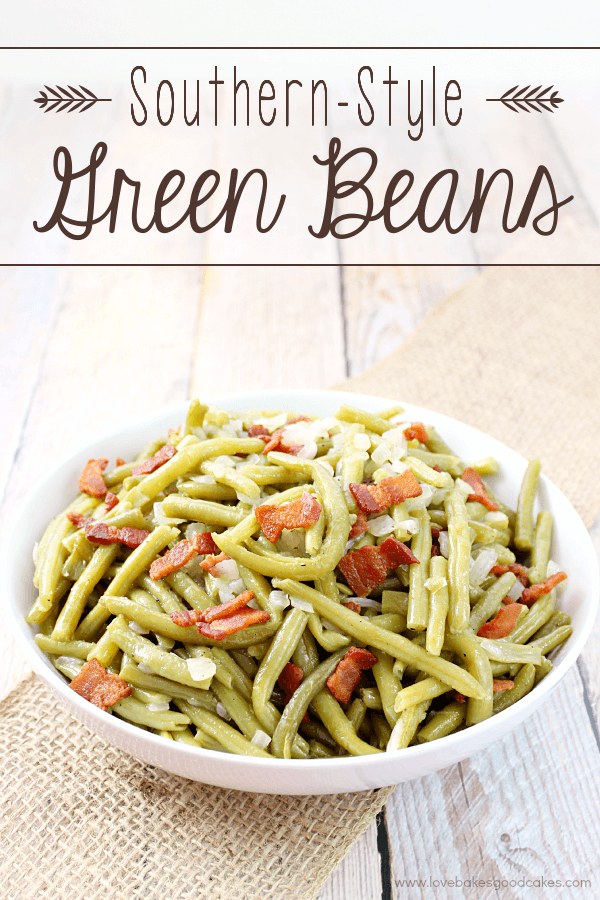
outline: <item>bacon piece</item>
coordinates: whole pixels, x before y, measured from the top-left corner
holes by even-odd
[[[431,525],[431,530],[432,538],[437,540],[439,537],[442,530],[444,530],[439,527],[434,525]]]
[[[296,456],[302,447],[289,444],[285,441],[284,432],[289,425],[302,421],[311,421],[308,417],[301,415],[287,421],[283,427],[277,430],[271,435],[263,450],[265,456],[268,452],[278,450]]]
[[[212,569],[221,562],[231,558],[226,554],[227,553],[222,552],[217,555],[209,555],[200,563],[200,567],[201,567],[211,574],[212,574]]]
[[[110,511],[119,503],[119,499],[114,493],[109,490],[106,494],[105,497],[106,511]]]
[[[176,624],[184,627],[200,623],[210,623],[216,620],[223,619],[244,608],[254,597],[254,591],[246,591],[229,601],[204,610],[199,609],[174,611],[170,616],[171,620]]]
[[[481,638],[499,639],[508,636],[513,630],[523,607],[522,603],[510,603],[500,609],[494,618],[489,622],[483,624],[477,633]]]
[[[412,422],[408,427],[403,429],[407,441],[416,440],[423,443],[427,443],[429,439],[428,433],[423,423],[421,422]]]
[[[202,623],[198,624],[198,632],[204,636],[218,641],[223,639],[229,635],[255,624],[261,624],[269,620],[270,612],[245,608],[240,610],[236,613],[211,623]]]
[[[503,680],[493,679],[493,693],[512,689],[514,686],[514,681],[510,680]]]
[[[270,432],[266,429],[264,425],[260,424],[251,424],[248,429],[248,437],[257,437],[266,442],[269,442],[271,438]]]
[[[475,501],[480,503],[486,507],[489,511],[496,511],[500,508],[488,495],[480,476],[473,468],[469,467],[462,472],[461,479],[466,482],[469,486],[473,488],[473,493],[469,494],[467,499],[470,501]]]
[[[181,540],[172,548],[163,555],[155,559],[150,566],[149,573],[152,580],[158,580],[165,577],[175,571],[179,570],[196,556],[197,552],[194,547],[192,540]]]
[[[456,701],[460,703],[465,703],[466,699],[465,695],[459,692],[455,691],[452,691],[453,695]]]
[[[70,687],[81,696],[104,711],[131,694],[131,686],[119,676],[108,672],[96,659],[92,659],[86,662],[80,671],[71,681]]]
[[[350,484],[349,488],[360,510],[366,513],[380,513],[391,505],[401,503],[408,498],[419,496],[422,492],[422,488],[413,473],[408,469],[400,475],[386,477],[377,484]]]
[[[170,617],[174,624],[183,627],[194,625],[203,620],[204,611],[199,609],[194,609],[190,610],[178,610],[171,613]]]
[[[529,579],[529,570],[524,566],[517,563],[507,565],[503,565],[497,564],[490,569],[491,574],[498,576],[511,572],[515,574],[524,587],[529,587],[530,582]]]
[[[277,541],[284,529],[307,528],[318,521],[321,514],[321,506],[316,497],[308,492],[304,492],[301,498],[280,505],[268,504],[256,507],[254,511],[256,517],[266,538],[273,543]]]
[[[128,527],[118,528],[101,522],[93,524],[87,524],[85,528],[86,537],[90,542],[105,545],[116,543],[121,543],[131,548],[137,548],[146,538],[150,534],[149,530]]]
[[[107,492],[107,488],[103,476],[103,472],[108,464],[108,460],[104,458],[88,460],[79,478],[79,489],[93,497],[100,498],[104,497]]]
[[[120,456],[116,458],[116,467],[121,467],[119,466],[125,465],[125,463],[126,461]]]
[[[214,541],[210,532],[201,532],[193,535],[191,539],[195,550],[200,554],[218,554],[219,549]]]
[[[439,465],[436,464],[432,467],[434,471],[440,472],[442,471]]]
[[[326,683],[331,693],[338,702],[345,704],[349,703],[353,692],[360,680],[362,672],[371,668],[377,661],[377,657],[365,649],[351,647],[340,661],[332,675],[328,678]]]
[[[155,471],[163,465],[177,453],[177,449],[171,444],[165,444],[156,454],[132,469],[132,475],[142,475],[151,473]]]
[[[354,612],[360,615],[361,611],[361,606],[354,601],[350,600],[343,603],[342,605]]]
[[[555,587],[563,581],[567,579],[566,573],[561,571],[551,576],[544,581],[527,588],[522,593],[520,600],[525,605],[530,606],[541,596],[549,593]]]
[[[69,520],[77,529],[81,529],[85,525],[90,522],[93,521],[91,517],[75,512],[68,512],[66,515]]]
[[[248,589],[231,600],[205,610],[202,621],[207,623],[226,618],[246,607],[250,601],[254,599],[254,592]]]
[[[287,704],[302,681],[303,680],[304,672],[302,668],[288,661],[282,670],[277,680],[278,684],[284,692],[284,696],[285,704]]]
[[[432,557],[439,556],[441,555],[440,547],[432,543],[431,554]]]
[[[168,428],[167,432],[167,436],[169,440],[173,435],[179,435],[181,426],[176,427],[178,428]]]
[[[368,530],[368,524],[366,514],[360,510],[359,510],[355,523],[352,526],[349,535],[349,541],[360,536]]]
[[[419,561],[407,545],[397,540],[394,536],[390,536],[379,546],[366,545],[356,550],[348,552],[340,561],[338,565],[348,584],[357,596],[365,596],[386,579],[388,569],[395,568],[402,564],[418,564]]]

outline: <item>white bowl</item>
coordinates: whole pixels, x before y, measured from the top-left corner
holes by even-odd
[[[556,658],[554,670],[522,700],[488,720],[437,741],[389,753],[331,760],[290,760],[251,758],[205,750],[166,740],[96,708],[72,691],[33,641],[34,631],[23,618],[34,600],[32,549],[51,517],[63,509],[76,493],[77,479],[88,457],[132,457],[144,443],[182,422],[188,404],[179,404],[138,420],[116,432],[100,437],[68,457],[30,493],[1,550],[2,601],[9,607],[14,630],[32,668],[67,709],[95,733],[137,758],[189,779],[235,789],[280,794],[324,794],[377,788],[423,776],[466,758],[511,731],[540,706],[574,664],[591,631],[598,604],[599,573],[594,549],[586,528],[566,497],[543,475],[538,493],[540,506],[551,511],[555,520],[552,557],[569,576],[558,605],[572,617],[573,633]],[[507,503],[515,505],[526,461],[501,443],[454,419],[406,404],[406,418],[433,424],[444,438],[467,462],[493,454],[500,462],[501,474],[492,480],[494,488]],[[211,402],[228,410],[283,409],[324,416],[333,414],[342,401],[374,412],[395,402],[369,396],[329,391],[283,390],[279,391],[250,391],[209,397]]]

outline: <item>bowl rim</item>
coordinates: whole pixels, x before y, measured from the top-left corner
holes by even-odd
[[[542,473],[541,483],[565,501],[578,519],[583,531],[582,555],[591,562],[592,586],[582,627],[578,634],[572,634],[557,665],[528,695],[493,717],[432,742],[383,753],[327,759],[287,759],[244,756],[171,742],[171,750],[183,760],[205,758],[230,765],[264,769],[275,765],[278,769],[298,772],[305,769],[321,775],[333,766],[338,770],[359,765],[366,775],[384,759],[401,763],[429,756],[434,751],[452,751],[471,742],[477,748],[491,744],[502,735],[493,735],[501,716],[503,735],[528,716],[527,708],[532,707],[531,712],[549,695],[576,662],[590,635],[597,613],[600,594],[600,570],[596,553],[586,526],[564,493]],[[13,568],[11,550],[14,538],[20,529],[15,527],[5,538],[0,549],[0,601],[6,607],[12,633],[34,672],[46,682],[66,707],[73,706],[78,709],[80,721],[99,723],[95,730],[104,733],[103,725],[108,724],[104,712],[86,701],[70,688],[67,682],[33,641],[34,627],[26,623],[11,595],[10,576]],[[502,442],[459,420],[409,402],[338,390],[281,388],[214,393],[204,399],[216,406],[222,404],[234,410],[237,397],[246,409],[252,409],[252,398],[264,405],[264,399],[289,397],[291,401],[307,401],[329,398],[365,408],[373,404],[385,406],[401,404],[411,416],[411,410],[431,417],[438,422],[446,421],[489,442],[490,455],[494,455],[494,445],[499,446],[524,468],[528,461]],[[190,400],[168,405],[136,417],[77,446],[30,489],[20,506],[15,522],[21,522],[36,499],[62,470],[70,465],[78,456],[95,452],[101,443],[173,414],[185,412]],[[166,739],[112,714],[110,725],[126,739],[136,739],[164,749]],[[484,736],[488,730],[490,734],[487,742]]]

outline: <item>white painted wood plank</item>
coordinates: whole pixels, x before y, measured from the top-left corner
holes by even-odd
[[[382,900],[382,891],[379,853],[377,849],[377,828],[374,822],[362,838],[354,844],[350,851],[330,877],[319,893],[318,900]]]
[[[576,669],[567,676],[546,705],[509,736],[458,765],[399,787],[386,806],[397,896],[412,900],[435,896],[437,900],[477,897],[481,900],[557,898],[568,896],[562,888],[510,886],[511,880],[542,878],[558,880],[593,877],[599,863],[598,834],[600,755],[582,700],[581,681]],[[442,880],[480,878],[493,883],[476,888],[437,885],[435,891],[428,878]],[[425,886],[407,886],[406,879],[425,879]],[[493,880],[509,881],[496,890]]]

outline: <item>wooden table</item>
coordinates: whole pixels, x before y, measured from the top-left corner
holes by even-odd
[[[404,265],[411,243],[387,241],[388,266],[369,265],[372,236],[323,250],[316,241],[312,267],[219,268],[211,265],[223,236],[215,232],[192,248],[203,265],[160,268],[4,268],[0,270],[1,312],[0,332],[1,410],[0,476],[4,528],[28,487],[72,446],[159,406],[215,391],[275,387],[324,388],[367,369],[406,339],[421,323],[430,309],[508,245],[486,229],[461,244],[463,267]],[[360,900],[436,898],[589,898],[600,895],[599,859],[600,749],[598,712],[600,629],[596,629],[577,665],[541,711],[492,748],[444,771],[399,786],[380,818],[359,841],[321,891],[320,900]],[[485,150],[489,164],[499,167],[506,142],[532,156],[539,145],[552,165],[560,192],[578,194],[572,210],[579,224],[599,224],[600,192],[596,155],[573,135],[579,100],[574,94],[558,116],[507,117],[508,132]],[[470,887],[434,884],[428,879],[542,879],[592,879],[592,887]],[[26,160],[35,154],[35,142],[15,132],[13,98],[5,89],[0,108],[0,140],[17,141]],[[26,246],[28,232],[5,220],[2,240],[16,256]],[[158,236],[145,236],[146,260],[161,252]],[[257,251],[257,236],[248,235],[245,251],[250,260]],[[482,151],[481,146],[464,147],[461,165]],[[6,669],[21,664],[6,648],[3,656]],[[440,163],[448,162],[448,150],[437,146]],[[403,879],[425,879],[427,884],[408,886]],[[600,519],[592,531],[600,549]],[[221,160],[225,149],[214,149]]]

